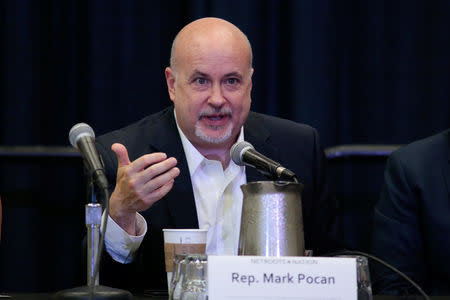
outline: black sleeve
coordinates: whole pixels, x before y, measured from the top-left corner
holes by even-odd
[[[372,253],[403,272],[421,286],[424,280],[421,274],[425,274],[423,240],[420,230],[418,193],[414,192],[414,180],[407,170],[407,164],[394,154],[388,160],[385,172],[385,177],[380,199],[374,210],[374,223],[372,241]],[[374,264],[372,277],[374,293],[379,294],[397,294],[418,293],[413,287],[397,274],[378,264]]]

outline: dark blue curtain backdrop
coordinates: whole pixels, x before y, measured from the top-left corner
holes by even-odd
[[[450,1],[344,0],[335,1],[313,0],[294,1],[260,0],[221,1],[217,0],[166,1],[98,0],[0,0],[0,145],[68,145],[68,131],[74,124],[82,121],[90,124],[98,135],[130,123],[170,105],[164,78],[164,68],[168,65],[171,43],[176,33],[188,22],[204,16],[214,16],[228,19],[248,35],[254,51],[253,110],[309,124],[318,129],[324,146],[357,143],[387,143],[402,144],[434,134],[449,127],[450,65]],[[84,234],[83,217],[84,191],[80,164],[65,166],[43,162],[30,166],[26,162],[5,162],[0,163],[0,192],[5,208],[0,257],[0,291],[50,291],[75,285],[75,265],[80,265],[78,241]],[[355,190],[354,173],[348,172],[339,182],[348,190]],[[73,228],[73,234],[67,234],[62,228]]]
[[[315,0],[295,1],[99,1],[67,0],[63,1],[3,0],[1,4],[0,60],[1,112],[0,145],[67,145],[67,132],[78,121],[88,122],[100,134],[129,123],[170,104],[163,73],[168,63],[171,42],[177,32],[188,22],[203,16],[218,16],[233,22],[247,34],[253,46],[255,71],[252,109],[309,124],[319,129],[324,146],[348,143],[406,143],[442,130],[449,126],[450,46],[448,30],[450,26],[450,1],[319,1]]]

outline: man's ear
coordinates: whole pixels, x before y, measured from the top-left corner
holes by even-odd
[[[165,72],[166,81],[168,89],[168,92],[171,100],[174,101],[175,97],[175,86],[176,78],[174,70],[173,71],[170,67],[166,67]]]

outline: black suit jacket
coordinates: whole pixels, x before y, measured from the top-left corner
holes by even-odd
[[[399,269],[423,287],[426,292],[436,295],[450,295],[450,262],[449,258],[450,250],[450,129],[433,136],[413,143],[398,150],[392,154],[388,160],[385,172],[385,180],[380,200],[375,209],[374,216],[373,242],[372,249],[373,253]],[[374,277],[374,292],[388,294],[397,294],[405,292],[419,294],[413,288],[396,274],[377,268]]]
[[[108,254],[103,255],[102,267],[100,277],[102,284],[135,290],[167,288],[164,266],[163,237],[162,228],[199,228],[190,175],[182,144],[177,129],[172,106],[162,111],[147,117],[129,126],[97,138],[97,146],[105,164],[108,180],[113,185],[116,181],[117,161],[116,156],[110,149],[112,144],[116,142],[123,143],[127,148],[131,162],[142,155],[158,151],[166,153],[168,157],[172,156],[177,159],[180,172],[171,191],[147,210],[141,213],[148,222],[148,231],[138,251],[133,263],[125,265],[114,262]],[[250,112],[244,127],[244,138],[260,152],[294,171],[304,186],[302,200],[306,249],[311,249],[317,254],[334,250],[337,244],[329,239],[339,233],[339,226],[336,218],[337,204],[334,199],[329,197],[328,186],[325,173],[324,156],[317,133],[313,128],[286,120]],[[247,182],[265,180],[256,170],[246,167]]]

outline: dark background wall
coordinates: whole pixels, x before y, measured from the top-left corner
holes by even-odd
[[[319,130],[324,147],[354,143],[385,143],[402,144],[434,134],[449,127],[450,65],[450,1],[305,0],[301,1],[252,0],[244,1],[195,0],[187,1],[132,1],[68,0],[62,1],[0,0],[0,146],[15,145],[68,145],[68,130],[76,123],[83,121],[91,125],[98,135],[132,122],[169,105],[163,72],[168,63],[171,42],[175,35],[185,24],[199,17],[210,16],[222,17],[234,23],[248,35],[253,47],[255,67],[252,110],[311,124]],[[3,236],[0,245],[0,291],[17,290],[51,291],[73,286],[75,282],[74,270],[80,263],[79,239],[84,235],[83,208],[85,201],[84,181],[79,160],[12,160],[5,158],[0,161],[0,190],[4,206]],[[372,199],[380,187],[382,166],[374,170],[358,166],[341,172],[336,181],[340,195],[365,198],[370,189]],[[376,172],[379,179],[373,180],[371,176]],[[366,190],[360,182],[369,186]]]

